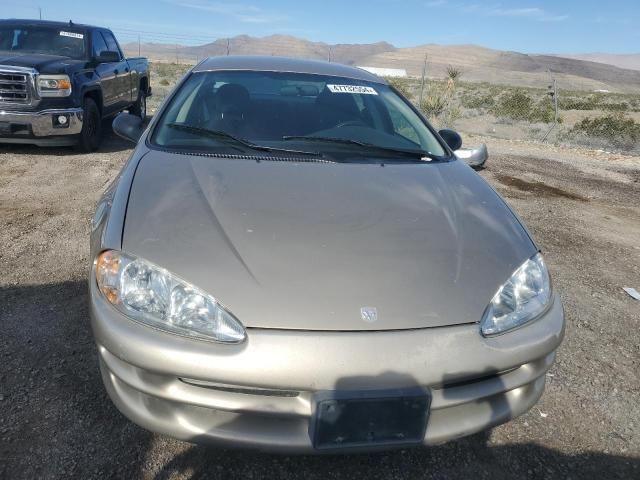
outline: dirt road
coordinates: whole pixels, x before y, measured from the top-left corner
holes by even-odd
[[[95,200],[129,155],[130,147],[112,136],[98,154],[78,155],[64,151],[0,145],[0,408],[0,478],[114,478],[133,479],[232,478],[379,479],[404,478],[640,478],[640,304],[621,290],[625,286],[640,288],[640,159],[583,151],[556,150],[547,147],[489,141],[492,157],[482,176],[492,183],[522,217],[545,253],[557,289],[562,293],[568,321],[567,334],[541,402],[528,414],[495,430],[430,449],[413,449],[380,454],[330,457],[282,456],[195,446],[144,431],[124,418],[109,401],[99,378],[96,352],[89,327],[86,294],[89,225]]]

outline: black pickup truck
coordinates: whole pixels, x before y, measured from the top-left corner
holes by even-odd
[[[76,145],[81,151],[93,151],[99,147],[102,136],[102,120],[127,109],[136,116],[146,117],[146,99],[151,93],[148,64],[146,58],[125,58],[113,33],[109,29],[72,23],[13,19],[0,21],[0,143],[25,143],[46,146]]]

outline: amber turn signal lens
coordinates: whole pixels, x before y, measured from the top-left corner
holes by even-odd
[[[71,88],[71,84],[69,79],[61,79],[57,81],[57,88],[61,90],[66,90]]]
[[[108,250],[101,253],[98,257],[96,263],[96,278],[97,284],[100,290],[110,303],[115,304],[119,303],[120,299],[118,288],[118,278],[120,271],[120,256],[118,252],[112,250]]]

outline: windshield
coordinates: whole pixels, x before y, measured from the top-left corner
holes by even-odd
[[[85,56],[85,42],[84,33],[76,30],[72,27],[68,28],[55,28],[39,26],[28,26],[0,26],[0,51],[17,55],[24,54],[41,54],[63,56],[82,60]]]
[[[340,154],[370,156],[419,156],[441,157],[447,153],[428,127],[406,102],[387,85],[339,77],[283,72],[234,71],[194,72],[181,86],[165,110],[152,136],[152,144],[173,149],[197,150],[234,151],[243,146],[240,142],[230,143],[228,135],[254,146],[310,151],[334,155]]]

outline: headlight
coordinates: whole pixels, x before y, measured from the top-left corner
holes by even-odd
[[[541,254],[539,253],[522,264],[498,290],[487,308],[481,321],[481,330],[483,335],[492,335],[504,332],[518,327],[535,318],[544,312],[551,299],[551,288],[549,274]]]
[[[65,97],[71,95],[71,84],[69,76],[65,75],[38,75],[37,82],[38,92],[40,97]]]
[[[99,289],[107,300],[125,315],[144,324],[177,334],[208,340],[230,343],[239,343],[245,339],[245,331],[240,322],[221,306],[214,297],[177,278],[165,270],[142,259],[109,249],[98,256],[96,264],[96,279]]]

